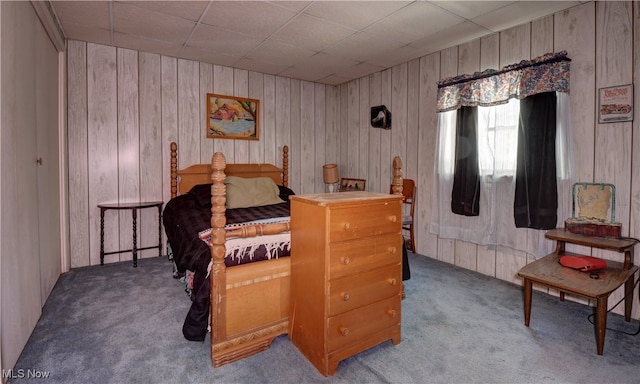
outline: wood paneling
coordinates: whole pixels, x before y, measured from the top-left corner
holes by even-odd
[[[140,201],[140,143],[138,89],[139,84],[138,77],[138,52],[125,49],[117,49],[117,135],[118,201],[125,202]],[[132,249],[132,236],[127,234],[132,232],[132,216],[130,211],[117,211],[116,213],[119,217],[119,231],[120,235],[118,249]],[[121,260],[132,260],[132,253],[126,253],[120,256]],[[140,239],[140,230],[144,225],[138,225],[136,237]]]
[[[112,203],[118,201],[118,162],[117,99],[117,77],[116,48],[92,44],[87,46],[87,117],[88,139],[87,148],[88,154],[89,212],[90,234],[90,257],[92,265],[99,263],[100,238],[100,211],[96,205],[100,203]],[[117,211],[113,211],[105,217],[105,239],[104,243],[105,251],[117,250],[119,246],[118,216]],[[106,255],[105,262],[119,261],[118,255]]]
[[[139,52],[139,80],[140,144],[140,200],[147,201],[163,200],[163,160],[162,153],[163,143],[162,139],[161,60],[160,55]],[[141,210],[139,227],[141,234],[139,242],[142,248],[157,244],[157,233],[158,217],[157,213],[149,209]],[[141,251],[138,256],[141,258],[154,256],[158,255],[155,249]]]
[[[73,203],[69,205],[69,220],[70,224],[69,239],[69,249],[71,261],[71,267],[90,265],[90,258],[91,252],[89,238],[89,209],[88,152],[87,89],[86,44],[75,41],[69,41],[67,51],[67,71],[71,74],[67,80],[67,103],[69,107],[67,114],[67,128],[69,191],[68,200]]]

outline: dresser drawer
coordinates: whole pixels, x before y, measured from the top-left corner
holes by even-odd
[[[333,244],[329,245],[330,259],[329,278],[334,279],[357,273],[363,271],[401,262],[402,252],[402,236],[399,234],[388,235],[345,242]]]
[[[400,323],[401,319],[401,302],[400,295],[381,301],[335,316],[328,318],[328,327],[327,331],[328,341],[328,351],[330,352],[351,343],[356,342],[360,339],[392,326]]]
[[[329,239],[331,243],[389,233],[400,233],[401,229],[401,216],[400,201],[391,203],[380,203],[367,205],[348,207],[339,207],[335,208],[330,211],[330,222],[329,227],[330,237]]]
[[[363,273],[335,280],[329,281],[329,315],[332,316],[367,305],[379,300],[398,295],[401,293],[401,265],[398,264],[390,266],[376,269]]]

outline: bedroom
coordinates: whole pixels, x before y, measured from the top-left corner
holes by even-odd
[[[338,162],[342,175],[367,179],[368,190],[384,191],[390,179],[389,163],[394,154],[403,157],[405,177],[418,181],[417,247],[418,253],[518,284],[515,273],[527,260],[520,255],[498,252],[474,244],[435,238],[429,230],[431,190],[436,119],[434,85],[441,78],[509,64],[550,52],[566,50],[572,60],[572,121],[575,132],[578,179],[615,183],[618,189],[618,211],[626,233],[637,236],[640,231],[638,199],[640,174],[638,122],[598,124],[596,118],[597,88],[633,83],[640,66],[634,64],[640,27],[635,21],[640,10],[636,2],[589,2],[570,9],[478,39],[471,40],[366,77],[333,86],[145,53],[71,40],[68,47],[68,113],[67,120],[68,201],[67,211],[69,238],[65,255],[67,268],[98,264],[99,222],[95,205],[107,198],[139,196],[167,201],[169,195],[167,179],[169,141],[180,140],[181,164],[207,162],[214,149],[222,151],[235,162],[260,160],[277,163],[279,150],[285,143],[291,147],[291,188],[299,193],[322,191],[321,165],[327,162]],[[205,89],[225,94],[245,95],[263,99],[263,136],[259,142],[223,140],[215,144],[200,130]],[[387,104],[393,113],[393,127],[390,131],[370,129],[368,120],[369,106]],[[123,247],[129,243],[130,224],[125,218],[107,223],[109,239],[121,238]],[[155,240],[155,216],[142,214],[141,242]],[[95,129],[87,123],[87,116],[102,104],[109,129]],[[88,100],[83,89],[93,73],[99,74],[100,87]],[[6,249],[5,239],[11,236],[3,217],[3,269],[12,249]],[[118,85],[129,77],[149,93]],[[3,180],[11,176],[5,174],[5,125],[3,121]],[[154,257],[154,251],[147,251],[141,257]],[[7,292],[3,283],[3,309]],[[633,317],[639,318],[637,305]],[[419,113],[410,113],[419,106]],[[84,93],[85,98],[73,98]]]

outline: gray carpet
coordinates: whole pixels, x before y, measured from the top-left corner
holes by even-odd
[[[186,341],[182,336],[181,327],[190,302],[182,288],[171,276],[172,266],[165,258],[142,259],[135,270],[129,262],[76,269],[61,276],[43,310],[43,314],[36,327],[14,370],[14,376],[21,372],[24,376],[11,382],[84,383],[301,383],[329,382],[344,383],[630,383],[640,381],[640,337],[607,330],[603,357],[597,355],[593,325],[588,322],[591,307],[568,301],[561,302],[556,298],[538,292],[534,293],[530,328],[524,327],[522,288],[422,256],[409,254],[412,278],[405,283],[406,295],[402,309],[402,342],[396,347],[389,341],[341,362],[336,375],[325,379],[284,336],[275,339],[269,350],[235,363],[218,368],[210,366],[209,338],[203,343]],[[608,327],[632,333],[638,329],[638,320],[627,324],[620,315],[608,314]],[[46,380],[26,377],[28,373],[49,376]]]

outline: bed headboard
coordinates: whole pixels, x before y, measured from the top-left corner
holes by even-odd
[[[212,183],[211,175],[212,173],[212,166],[210,163],[206,164],[195,164],[183,169],[178,170],[177,161],[177,143],[172,142],[170,146],[171,190],[171,197],[186,193],[195,185]],[[235,176],[247,178],[262,177],[269,177],[278,185],[288,186],[288,146],[283,146],[283,167],[279,168],[272,164],[265,163],[247,164],[227,164],[224,171],[226,176]]]

